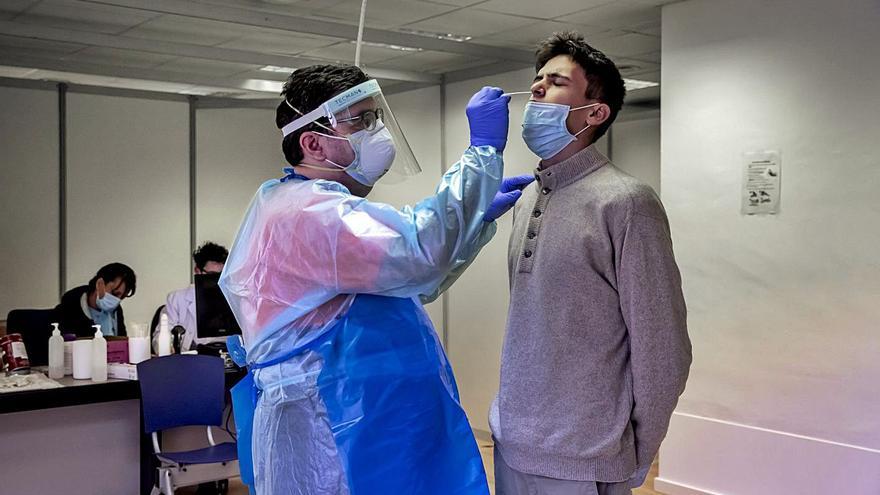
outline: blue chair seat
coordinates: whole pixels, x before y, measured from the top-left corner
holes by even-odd
[[[188,451],[176,452],[163,452],[157,455],[160,459],[172,462],[181,465],[205,464],[227,462],[237,460],[237,447],[235,443],[231,442],[226,442],[217,445],[205,448]]]

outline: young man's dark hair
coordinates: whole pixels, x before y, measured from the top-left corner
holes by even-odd
[[[361,69],[355,66],[323,65],[315,65],[296,70],[290,74],[280,95],[287,101],[282,101],[276,109],[276,125],[279,129],[314,109],[332,97],[370,79]],[[306,131],[328,132],[315,124],[311,123],[286,136],[282,143],[282,150],[287,161],[292,165],[299,165],[303,157],[299,142],[300,135]],[[315,121],[329,127],[331,123],[323,117]],[[292,106],[303,114],[293,110]]]
[[[604,135],[615,119],[623,104],[626,91],[623,80],[616,66],[605,54],[589,45],[581,34],[573,32],[557,32],[547,39],[540,43],[536,53],[536,71],[540,70],[549,60],[560,55],[568,55],[584,70],[588,84],[586,98],[597,100],[608,105],[611,111],[610,117],[597,128],[593,136],[594,142]]]
[[[204,271],[208,262],[212,261],[221,264],[225,264],[228,257],[228,250],[224,247],[218,244],[211,242],[206,242],[194,251],[192,256],[196,267],[200,270]]]
[[[125,297],[132,297],[136,291],[136,276],[133,270],[127,265],[120,263],[111,263],[100,268],[95,276],[91,278],[88,284],[88,292],[91,293],[95,291],[98,278],[103,279],[106,284],[120,278],[125,285],[126,290]]]

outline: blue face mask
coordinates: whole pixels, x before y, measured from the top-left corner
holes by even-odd
[[[577,136],[590,127],[589,124],[575,134],[570,133],[565,122],[570,112],[596,106],[601,103],[596,103],[575,108],[566,105],[533,101],[529,101],[525,108],[522,128],[522,136],[528,148],[542,159],[548,159],[554,156],[569,144],[576,140]]]
[[[96,302],[99,309],[104,312],[109,313],[115,311],[120,304],[121,300],[112,294],[108,292],[102,297],[98,298]]]

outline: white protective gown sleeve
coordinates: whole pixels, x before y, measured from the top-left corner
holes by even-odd
[[[413,206],[401,209],[355,196],[339,183],[321,180],[268,181],[259,189],[243,221],[220,280],[220,284],[242,328],[250,362],[259,362],[308,339],[308,329],[318,330],[345,309],[343,300],[354,294],[372,294],[399,297],[422,297],[428,301],[451,284],[495,233],[495,224],[484,222],[483,217],[500,186],[503,170],[502,156],[491,146],[469,147],[458,162],[444,175],[436,193]]]

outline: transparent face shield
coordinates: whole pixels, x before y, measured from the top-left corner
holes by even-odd
[[[327,133],[342,137],[347,137],[354,145],[356,140],[365,134],[370,134],[381,131],[390,133],[396,153],[388,171],[382,178],[383,183],[399,183],[421,172],[421,168],[416,159],[376,80],[369,80],[331,98],[316,108],[282,128],[282,134],[286,136],[322,118],[328,119],[331,127]],[[371,153],[367,147],[362,153]]]

